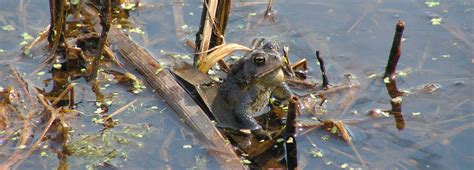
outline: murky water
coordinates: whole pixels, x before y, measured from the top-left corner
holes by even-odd
[[[267,6],[264,0],[234,1],[225,40],[229,42],[250,45],[252,39],[259,37],[274,39],[289,47],[292,62],[306,57],[310,65],[310,78],[320,80],[320,72],[313,53],[318,49],[326,60],[328,75],[331,83],[336,84],[344,80],[344,74],[352,74],[360,85],[351,91],[343,91],[329,100],[326,117],[346,121],[354,136],[354,150],[339,137],[318,129],[313,130],[297,137],[299,166],[306,169],[336,169],[344,166],[357,168],[444,169],[471,169],[474,165],[474,148],[469,146],[474,142],[474,103],[473,99],[474,43],[474,3],[467,0],[439,1],[439,5],[431,7],[423,1],[396,0],[348,1],[329,1],[277,0],[273,6],[274,12],[272,19],[261,17]],[[96,143],[93,150],[104,148],[104,154],[116,154],[109,163],[113,166],[127,168],[154,168],[163,169],[168,166],[179,169],[207,167],[213,169],[218,165],[190,131],[169,108],[148,89],[137,95],[126,93],[126,88],[113,83],[104,93],[121,92],[110,108],[112,112],[136,98],[134,105],[115,117],[120,120],[120,125],[110,131],[112,139],[124,138],[131,141],[125,144],[117,142],[108,145]],[[193,40],[199,24],[201,10],[199,1],[158,1],[145,0],[141,8],[131,13],[132,27],[139,27],[145,34],[130,33],[134,40],[143,46],[160,61],[170,63],[175,59],[168,54],[191,55],[191,49],[185,45],[184,40]],[[48,1],[15,1],[1,0],[0,26],[12,25],[15,29],[11,31],[0,30],[0,60],[0,64],[9,64],[26,77],[30,85],[48,89],[41,81],[51,77],[47,74],[39,77],[30,74],[45,57],[35,55],[31,58],[21,57],[20,43],[22,39],[19,35],[25,32],[35,35],[46,27],[49,21]],[[398,130],[393,116],[377,118],[367,117],[367,112],[372,109],[391,110],[390,99],[382,78],[393,36],[396,22],[400,19],[406,22],[401,58],[397,69],[407,74],[398,76],[396,82],[399,90],[410,90],[413,94],[402,97],[402,113],[405,124],[403,130]],[[98,134],[103,127],[92,122],[96,108],[94,95],[83,79],[74,81],[81,84],[77,90],[85,93],[75,97],[80,103],[77,109],[84,113],[71,119],[71,125],[75,131],[71,133],[71,141],[79,141],[88,135]],[[53,151],[41,149],[28,158],[19,168],[35,169],[40,168],[48,169],[56,167],[61,163]],[[84,154],[66,158],[69,168],[82,169],[108,158]],[[433,92],[415,92],[426,84],[434,84],[441,87]],[[13,149],[4,146],[15,146],[15,141],[0,141],[3,153],[10,153]],[[353,96],[348,108],[340,108],[348,94]],[[0,83],[2,87],[8,86],[14,79]],[[10,155],[0,154],[0,160],[4,161]],[[2,66],[2,74],[10,71],[8,67]],[[315,155],[316,151],[322,151],[322,158]],[[434,22],[442,17],[439,26]],[[356,157],[355,150],[360,153],[361,158]],[[47,151],[48,155],[41,155],[43,150]]]

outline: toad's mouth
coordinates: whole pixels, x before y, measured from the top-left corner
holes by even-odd
[[[277,66],[278,67],[273,67],[269,69],[259,73],[255,75],[255,78],[260,78],[265,76],[273,72],[274,71],[279,69],[283,67],[282,63],[281,65]]]

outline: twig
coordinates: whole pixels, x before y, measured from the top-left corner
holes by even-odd
[[[136,99],[134,99],[134,100],[128,103],[115,111],[109,115],[106,116],[102,119],[107,120],[118,114],[122,112],[133,104],[138,100]]]
[[[35,103],[28,89],[28,86],[26,82],[20,75],[17,71],[17,70],[10,66],[9,66],[13,73],[13,74],[21,86],[22,86],[23,90],[28,97],[29,100],[32,105],[30,108],[36,108],[36,101]]]
[[[51,104],[53,106],[59,103],[64,96],[67,95],[74,86],[74,84],[68,84],[68,86],[61,92],[59,96],[57,96]]]
[[[388,61],[385,72],[384,77],[385,78],[390,77],[388,78],[393,79],[395,75],[396,67],[401,54],[401,41],[403,33],[404,27],[405,29],[405,24],[403,21],[399,20],[396,25],[396,31],[394,36],[392,45],[389,58]]]
[[[327,74],[325,69],[325,65],[323,60],[320,56],[320,52],[318,51],[316,51],[316,55],[317,59],[320,64],[320,68],[323,80],[323,87],[326,89],[328,89],[329,85],[329,80],[328,82]]]

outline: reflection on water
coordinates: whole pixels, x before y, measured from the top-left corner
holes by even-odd
[[[441,1],[438,6],[428,7],[424,1],[355,1],[306,1],[302,0],[274,1],[274,16],[272,20],[261,19],[267,5],[258,1],[234,1],[225,40],[229,42],[249,45],[252,39],[262,36],[277,40],[290,47],[291,61],[307,58],[310,69],[307,78],[319,80],[319,71],[314,53],[317,49],[327,58],[325,62],[330,82],[343,82],[345,73],[352,73],[360,84],[347,111],[334,117],[346,121],[354,131],[354,144],[368,167],[375,168],[395,167],[406,168],[466,169],[474,165],[472,158],[474,148],[468,147],[474,140],[474,117],[472,53],[474,49],[474,26],[471,20],[474,4],[468,0]],[[139,96],[138,104],[151,108],[156,105],[159,109],[134,110],[127,114],[118,115],[124,125],[149,124],[153,129],[144,138],[134,141],[142,143],[144,147],[133,150],[119,165],[125,168],[150,167],[197,168],[201,167],[214,168],[218,165],[197,142],[195,138],[171,111],[150,90]],[[178,60],[189,60],[186,56],[191,56],[192,50],[183,44],[185,39],[193,39],[200,19],[201,1],[174,1],[146,0],[138,10],[131,12],[132,27],[140,28],[145,34],[130,32],[131,36],[161,61],[169,63]],[[0,53],[0,63],[10,63],[22,73],[29,73],[35,69],[34,65],[42,61],[42,57],[18,58],[19,44],[22,40],[18,35],[25,32],[35,35],[47,25],[49,17],[47,2],[29,1],[22,4],[16,1],[3,0],[0,15],[1,26],[8,25],[15,27],[13,31],[0,31],[0,48],[6,51]],[[362,167],[350,146],[337,137],[320,130],[315,130],[297,137],[299,168],[315,168]],[[394,32],[393,24],[399,19],[406,21],[402,54],[398,67],[399,72],[396,81],[385,86],[382,77]],[[75,97],[83,101],[79,106],[86,114],[79,117],[75,126],[85,125],[82,131],[72,133],[73,138],[88,133],[96,133],[101,127],[89,126],[91,117],[85,112],[93,113],[95,109],[93,93]],[[38,153],[23,163],[21,167],[40,166],[33,163],[43,162],[44,167],[56,167],[58,159],[53,157],[42,157]],[[327,102],[327,117],[331,117],[344,95],[342,94]],[[392,115],[373,118],[366,115],[370,109],[392,110]],[[68,157],[70,168],[83,168],[89,159]],[[392,103],[393,94],[387,93],[387,88],[407,93],[401,97],[404,105]],[[436,90],[423,90],[426,84],[437,85]],[[442,18],[440,25],[433,25],[432,18]],[[403,114],[404,128],[400,125],[401,119],[393,112]],[[313,156],[312,151],[322,151],[323,157]],[[41,85],[41,80],[31,78],[32,84]],[[180,36],[177,32],[184,32],[186,36]],[[86,91],[87,87],[75,91]],[[109,108],[118,109],[119,105]]]

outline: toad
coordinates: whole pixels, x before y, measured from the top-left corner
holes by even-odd
[[[226,78],[220,87],[218,93],[225,101],[233,112],[231,113],[236,123],[238,128],[251,130],[252,134],[259,138],[270,138],[269,134],[258,123],[254,117],[257,116],[266,110],[270,97],[275,97],[276,99],[285,100],[291,97],[291,93],[288,87],[284,81],[285,80],[283,71],[284,59],[278,51],[278,46],[273,42],[267,42],[263,43],[240,59],[232,66]]]

